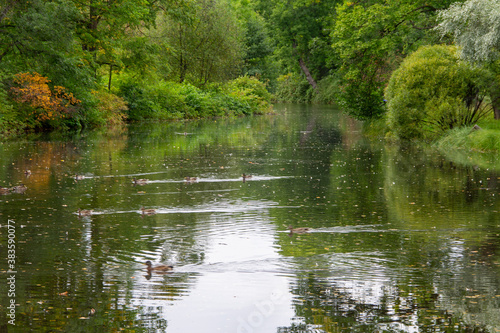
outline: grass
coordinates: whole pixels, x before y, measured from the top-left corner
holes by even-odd
[[[453,129],[448,132],[436,142],[436,146],[441,149],[459,149],[472,150],[482,152],[500,152],[500,121],[496,120],[483,120],[477,125],[482,128],[479,130],[475,130],[471,127],[465,127]]]
[[[459,164],[479,166],[484,168],[500,170],[500,160],[499,156],[500,148],[500,120],[487,119],[477,123],[482,128],[479,130],[475,130],[471,127],[465,127],[453,129],[449,131],[442,137],[433,144],[451,160]]]

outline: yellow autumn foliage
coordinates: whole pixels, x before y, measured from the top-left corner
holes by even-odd
[[[11,89],[14,99],[17,103],[24,104],[32,108],[32,112],[30,116],[34,116],[37,121],[44,121],[53,120],[66,117],[70,114],[74,106],[82,102],[74,97],[72,93],[66,92],[66,88],[59,86],[55,86],[51,89],[49,85],[50,81],[47,77],[42,76],[35,72],[31,73],[27,72],[25,73],[19,73],[14,76],[14,85]]]

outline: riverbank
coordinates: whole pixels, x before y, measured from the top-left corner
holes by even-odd
[[[224,83],[210,84],[202,89],[186,83],[182,84],[168,81],[160,81],[151,83],[128,80],[120,83],[117,88],[111,91],[103,90],[93,91],[89,98],[79,100],[69,95],[60,96],[56,92],[56,87],[50,87],[48,80],[35,73],[26,75],[23,81],[14,82],[10,87],[4,87],[1,95],[3,103],[0,109],[0,138],[4,139],[28,133],[52,131],[71,131],[86,128],[96,128],[113,126],[138,121],[164,121],[241,116],[256,114],[264,114],[272,112],[272,95],[267,91],[266,84],[253,77],[244,76]]]
[[[500,121],[492,119],[483,119],[477,123],[477,128],[470,126],[452,129],[446,132],[440,137],[434,141],[430,142],[418,142],[422,144],[435,148],[446,156],[451,162],[462,165],[489,169],[500,170],[500,159],[497,157],[500,152]],[[363,128],[364,134],[372,138],[378,138],[381,140],[386,140],[387,128],[385,119],[377,119],[379,120],[365,121]]]

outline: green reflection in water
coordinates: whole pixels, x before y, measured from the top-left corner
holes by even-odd
[[[496,332],[500,331],[499,252],[499,173],[479,167],[457,165],[436,152],[422,148],[402,149],[363,139],[359,124],[330,107],[282,105],[283,112],[272,116],[171,123],[148,123],[110,131],[83,133],[71,138],[53,136],[0,144],[0,186],[9,187],[23,183],[29,188],[24,194],[14,193],[0,196],[0,253],[7,253],[7,219],[16,221],[16,326],[10,326],[8,331],[111,332],[121,330],[143,332],[193,332],[197,331],[262,332]],[[174,265],[174,271],[166,274],[147,274],[144,261]],[[0,322],[7,323],[7,283],[2,284]],[[310,233],[290,234],[287,226],[312,228]],[[93,216],[78,217],[78,209],[93,209]],[[157,210],[155,215],[141,215],[141,207]],[[145,185],[133,185],[132,178],[149,179]],[[7,273],[6,259],[2,259],[2,273]],[[198,177],[194,182],[185,182],[184,177]],[[253,177],[242,181],[243,172]]]

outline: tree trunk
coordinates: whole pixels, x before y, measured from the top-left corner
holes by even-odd
[[[109,66],[110,66],[109,71],[109,76],[108,87],[108,91],[112,90],[111,89],[112,76],[112,72],[113,64],[110,63]]]
[[[491,102],[494,113],[494,119],[496,120],[500,120],[500,95],[496,95],[498,96],[491,96],[492,104]]]
[[[303,59],[299,55],[299,64],[307,80],[314,90],[317,90],[317,85],[308,68]],[[294,51],[296,51],[297,46],[295,42],[293,42],[292,45]]]
[[[317,85],[314,79],[311,74],[302,58],[299,58],[299,64],[306,77],[307,80],[315,90],[317,89]]]
[[[492,82],[492,83],[489,90],[489,94],[491,101],[491,105],[493,109],[494,113],[494,119],[499,120],[500,120],[500,85],[496,80]]]
[[[491,102],[491,106],[493,109],[493,116],[494,116],[496,120],[500,120],[500,91],[496,91],[492,93],[490,93]]]

